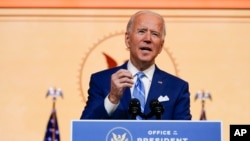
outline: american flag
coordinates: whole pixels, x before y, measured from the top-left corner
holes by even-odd
[[[60,137],[58,124],[57,120],[56,111],[57,110],[53,109],[48,122],[46,131],[44,139],[44,141],[60,141]]]
[[[201,113],[200,120],[207,120],[205,110],[204,108]]]

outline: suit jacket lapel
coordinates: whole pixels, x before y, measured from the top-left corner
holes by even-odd
[[[145,112],[146,114],[150,112],[151,111],[150,108],[150,104],[151,100],[156,99],[158,99],[159,96],[163,94],[164,91],[163,91],[166,85],[164,84],[162,79],[163,79],[164,74],[159,70],[160,69],[156,67],[153,77],[150,88],[148,95],[147,100],[145,107]]]

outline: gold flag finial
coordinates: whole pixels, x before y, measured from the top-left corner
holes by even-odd
[[[205,106],[205,100],[208,99],[212,100],[212,96],[211,96],[210,92],[202,90],[203,91],[198,91],[195,96],[195,100],[200,99],[201,99],[202,103],[202,108],[201,113],[200,120],[206,120],[207,118],[206,119]]]
[[[53,100],[56,100],[56,97],[61,96],[63,99],[63,94],[61,88],[50,87],[47,92],[46,97],[51,96],[53,97]]]

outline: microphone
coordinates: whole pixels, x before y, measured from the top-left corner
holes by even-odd
[[[152,117],[154,114],[156,117],[156,119],[161,119],[161,115],[162,115],[164,111],[164,107],[163,106],[158,100],[154,99],[152,101],[151,99],[150,106],[151,111],[148,115],[148,118]]]
[[[141,108],[140,103],[138,99],[134,98],[133,100],[132,98],[129,104],[129,107],[128,112],[132,115],[132,119],[136,119],[137,114],[138,115],[139,115],[143,114],[141,112]]]

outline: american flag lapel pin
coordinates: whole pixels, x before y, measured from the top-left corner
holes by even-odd
[[[162,81],[158,81],[158,84],[163,84],[163,82]]]

